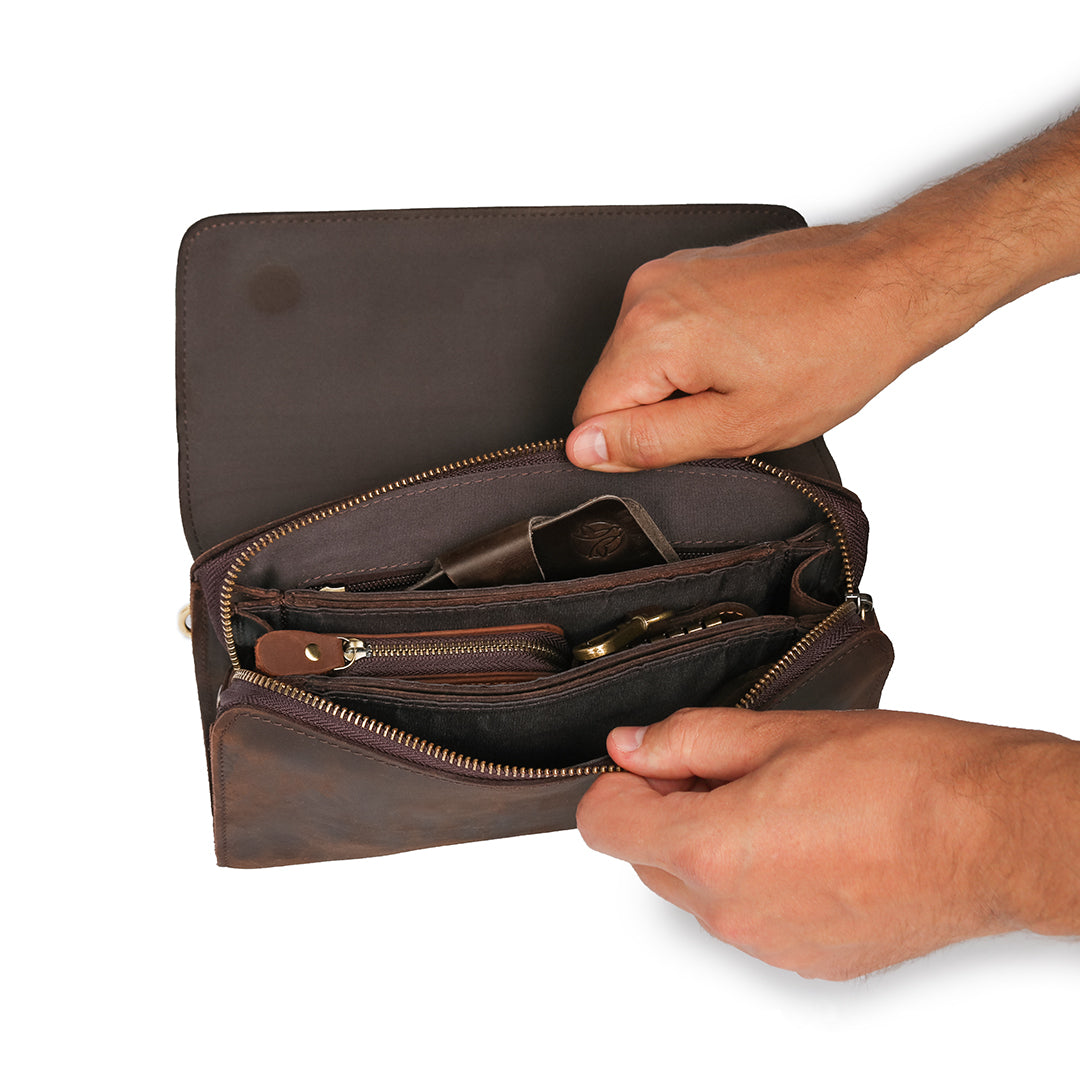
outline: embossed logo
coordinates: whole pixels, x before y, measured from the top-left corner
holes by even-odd
[[[622,527],[612,522],[601,520],[582,523],[572,532],[570,539],[575,550],[583,557],[590,560],[606,559],[612,556],[624,545],[625,533]]]

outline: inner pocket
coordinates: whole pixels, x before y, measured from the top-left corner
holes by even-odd
[[[812,554],[826,550],[825,543],[776,543],[664,566],[571,581],[509,587],[418,593],[353,594],[295,590],[283,594],[280,605],[238,606],[237,614],[257,616],[282,628],[348,633],[402,633],[525,623],[551,623],[560,627],[573,642],[588,638],[637,609],[653,606],[682,610],[723,601],[741,602],[762,614],[787,614],[791,582],[796,567]]]
[[[607,731],[616,726],[653,724],[680,708],[718,704],[746,674],[778,659],[795,641],[799,630],[792,618],[768,617],[702,634],[700,639],[658,643],[514,687],[459,687],[435,684],[420,685],[345,677],[316,677],[304,683],[311,691],[357,712],[371,714],[393,727],[475,758],[519,766],[553,768],[570,766],[604,756]]]

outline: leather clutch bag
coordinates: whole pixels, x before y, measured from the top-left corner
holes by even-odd
[[[215,218],[193,225],[182,245],[178,286],[178,414],[183,515],[192,554],[192,629],[219,863],[247,867],[377,855],[420,847],[571,827],[577,800],[597,775],[614,767],[604,751],[606,733],[619,723],[653,723],[683,706],[848,708],[876,706],[893,654],[860,583],[866,549],[867,521],[821,441],[760,459],[703,461],[635,474],[599,474],[573,468],[553,432],[566,430],[576,395],[616,317],[624,281],[639,263],[679,248],[727,243],[802,223],[793,212],[778,207],[635,207],[415,211]]]

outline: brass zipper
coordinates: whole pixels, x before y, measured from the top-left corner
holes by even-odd
[[[221,593],[220,610],[225,641],[236,679],[278,693],[439,761],[483,775],[513,779],[543,779],[572,777],[622,771],[615,765],[550,768],[511,766],[488,762],[452,751],[277,679],[240,668],[233,635],[231,600],[239,575],[254,556],[281,537],[387,493],[464,468],[562,447],[564,440],[556,439],[530,443],[473,457],[413,475],[285,523],[255,539],[234,560],[226,574]],[[871,605],[870,598],[856,592],[849,549],[843,527],[833,511],[795,474],[750,456],[746,462],[792,486],[820,510],[836,534],[842,562],[846,596],[845,600],[772,665],[735,706],[747,709],[756,697],[829,629],[855,610],[864,615]]]
[[[782,674],[796,661],[826,632],[850,614],[858,609],[858,599],[847,599],[826,616],[802,637],[779,659],[775,662],[735,704],[736,708],[750,708],[766,687]]]
[[[355,507],[379,496],[465,468],[535,452],[560,448],[565,440],[553,439],[530,443],[469,458],[421,472],[292,520],[258,537],[237,556],[226,573],[221,592],[219,609],[226,648],[233,669],[240,669],[235,643],[232,621],[232,597],[239,574],[254,556],[279,539],[293,532]]]
[[[798,477],[788,471],[753,457],[744,459],[762,471],[786,482],[816,506],[823,514],[836,535],[842,561],[846,599],[852,599],[857,595],[855,587],[853,567],[843,527],[833,511]]]
[[[454,656],[469,656],[481,654],[519,653],[528,652],[542,659],[558,662],[564,658],[555,647],[536,641],[521,641],[510,638],[498,639],[466,645],[438,644],[409,645],[367,641],[358,637],[343,637],[346,668],[356,661],[368,658],[400,658]]]
[[[795,663],[817,641],[829,630],[856,611],[863,619],[872,608],[872,599],[867,595],[858,592],[855,585],[854,572],[843,526],[833,511],[798,477],[788,471],[753,457],[747,457],[747,461],[763,471],[787,482],[815,505],[823,514],[835,533],[841,557],[845,589],[845,600],[797,641],[789,650],[774,663],[736,703],[736,708],[750,708],[763,691]]]
[[[616,765],[577,766],[556,768],[512,766],[490,762],[464,755],[408,733],[361,713],[346,708],[280,680],[241,668],[233,672],[235,678],[288,697],[366,731],[447,764],[483,775],[509,779],[558,779],[621,771]]]

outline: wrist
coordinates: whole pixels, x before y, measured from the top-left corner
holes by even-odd
[[[1001,805],[995,808],[998,819],[1007,823],[1007,841],[1001,845],[997,864],[999,911],[1011,927],[1048,935],[1080,935],[1080,742],[1042,733],[1029,732],[1029,738],[1012,752],[1013,768],[997,770],[1006,783],[999,783]]]

